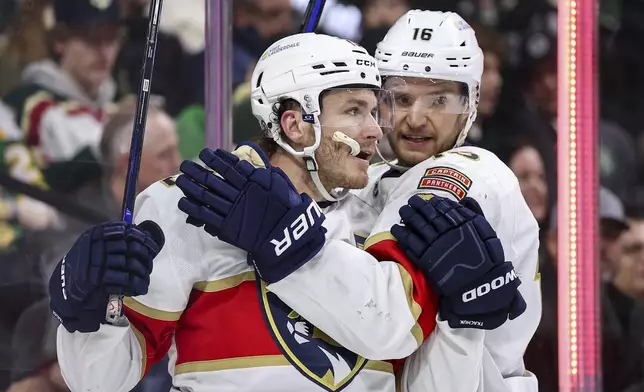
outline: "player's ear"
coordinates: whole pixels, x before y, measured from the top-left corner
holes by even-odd
[[[306,137],[306,128],[308,124],[304,123],[302,120],[301,112],[298,110],[286,110],[283,114],[280,120],[281,129],[288,138],[290,140],[295,144],[301,144],[305,141]]]

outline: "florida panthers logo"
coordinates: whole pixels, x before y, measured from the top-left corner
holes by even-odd
[[[298,371],[313,382],[330,391],[341,391],[360,372],[367,362],[367,360],[344,348],[287,306],[274,294],[268,291],[264,282],[258,279],[258,290],[261,294],[261,303],[267,324],[272,335],[283,354]]]

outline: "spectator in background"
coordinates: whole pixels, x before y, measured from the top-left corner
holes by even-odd
[[[0,277],[0,300],[4,306],[0,322],[0,392],[8,388],[12,358],[10,351],[2,349],[11,347],[11,338],[18,318],[23,311],[33,303],[45,295],[45,290],[38,278],[38,264],[27,249],[25,234],[26,230],[55,229],[61,224],[59,214],[50,206],[23,195],[18,196],[6,189],[0,187],[0,266],[2,270]],[[12,168],[10,175],[28,182],[43,184],[41,172],[35,168],[30,154],[23,144],[17,143],[9,146],[3,151],[7,159],[21,163]],[[15,121],[13,112],[0,101],[0,133],[5,140],[22,141],[22,133]]]
[[[536,374],[539,380],[540,391],[549,392],[558,390],[557,335],[557,241],[557,220],[555,207],[552,211],[542,250],[540,263],[542,286],[542,297],[543,309],[541,321],[536,333],[525,354],[526,367]],[[638,381],[640,376],[631,371],[632,363],[642,363],[642,352],[627,355],[626,347],[632,344],[631,336],[622,335],[615,317],[614,308],[606,289],[605,278],[600,298],[602,313],[602,355],[605,368],[603,382],[607,390],[619,392]],[[622,203],[614,194],[605,188],[600,188],[599,206],[600,230],[599,258],[600,268],[604,276],[610,276],[610,272],[617,267],[621,253],[621,239],[628,226],[627,220]]]
[[[499,19],[497,27],[506,37],[509,48],[508,62],[510,66],[520,74],[525,72],[533,62],[544,58],[556,49],[557,19],[557,0],[532,0],[530,1],[516,1],[514,6],[508,7],[503,7],[503,17]]]
[[[515,111],[511,121],[512,126],[516,131],[517,137],[530,141],[539,152],[543,159],[550,191],[549,195],[552,200],[556,195],[556,176],[557,110],[557,56],[553,46],[552,51],[543,57],[526,66],[528,71],[525,81],[524,98],[522,106]],[[629,134],[616,123],[610,122],[600,118],[598,124],[598,130],[600,141],[600,173],[602,185],[606,187],[629,203],[633,185],[637,177],[637,166],[635,144]]]
[[[165,110],[173,117],[186,107],[194,103],[202,104],[204,99],[204,56],[205,36],[204,25],[205,21],[204,14],[205,0],[200,0],[164,1],[158,33],[151,94],[163,97],[165,101]],[[140,82],[142,59],[147,37],[149,0],[119,0],[123,3],[124,31],[127,38],[123,41],[113,73],[118,86],[118,98],[137,94]]]
[[[613,279],[620,266],[622,255],[622,244],[620,239],[629,228],[623,203],[614,193],[605,187],[601,187],[599,193],[600,231],[600,245],[599,249],[600,267],[601,276],[603,281],[608,282]]]
[[[622,325],[628,325],[627,319],[629,316],[628,311],[632,306],[635,301],[640,302],[644,301],[644,215],[641,209],[637,210],[629,211],[629,228],[624,234],[621,241],[621,257],[615,268],[611,283],[609,285],[612,289],[608,292],[615,294],[613,303],[617,303],[623,300],[627,302],[622,306],[617,306],[626,313],[619,316],[623,320]]]
[[[365,48],[369,53],[374,54],[378,43],[383,40],[387,32],[394,23],[410,9],[410,4],[408,0],[358,0],[355,1],[362,13],[362,24],[363,34],[359,44]]]
[[[128,163],[129,149],[135,115],[135,103],[131,101],[123,102],[106,125],[100,144],[100,149],[104,159],[102,163],[104,176],[98,181],[86,185],[76,195],[79,202],[105,212],[112,219],[119,219]],[[51,317],[47,299],[33,305],[22,317],[23,323],[32,327],[15,331],[14,342],[32,342],[33,350],[14,354],[16,362],[13,367],[13,381],[17,385],[41,385],[50,374],[42,370],[55,372],[57,368],[55,361],[55,349],[45,345],[57,325],[57,321],[50,329]],[[176,174],[179,168],[180,160],[177,135],[173,121],[159,106],[152,101],[149,108],[137,191],[141,191],[153,183]],[[89,227],[87,223],[69,219],[64,231],[45,231],[32,235],[28,247],[32,253],[40,257],[42,285],[46,285],[55,265],[64,255],[78,236]],[[139,386],[138,392],[169,390],[172,383],[167,372],[167,360],[154,366]],[[14,344],[15,350],[19,351],[23,344]],[[16,389],[16,392],[29,391],[29,389]]]
[[[47,24],[51,19],[51,0],[43,0],[17,1],[0,1],[0,19],[8,23],[6,30],[6,47],[0,49],[0,96],[4,95],[13,89],[19,86],[21,72],[28,64],[48,58],[49,52],[47,45]],[[12,7],[16,9],[12,13],[8,12]],[[12,19],[6,19],[9,15]]]
[[[468,133],[467,141],[478,146],[489,150],[498,153],[507,139],[504,121],[497,113],[499,100],[503,83],[503,66],[505,62],[506,48],[503,37],[492,28],[481,25],[473,25],[472,27],[476,33],[476,37],[484,55],[484,68],[481,83],[478,109],[476,121]]]
[[[178,139],[173,119],[157,105],[151,104],[148,110],[148,117],[146,123],[146,133],[143,145],[142,162],[137,185],[137,194],[159,180],[174,175],[178,172],[181,159],[178,149]],[[106,125],[100,145],[101,155],[104,159],[103,163],[105,175],[108,181],[111,199],[115,200],[120,207],[121,200],[125,187],[125,182],[129,158],[129,151],[136,108],[134,100],[123,104]]]
[[[291,6],[289,0],[235,0],[233,4],[233,89],[245,81],[247,73],[254,63],[259,59],[270,44],[294,32],[295,28]]]
[[[616,195],[606,188],[600,186],[599,195],[600,240],[599,247],[599,258],[602,281],[607,282],[612,280],[619,265],[622,251],[620,239],[629,227],[626,216],[623,204]],[[557,253],[557,234],[556,207],[551,210],[550,224],[545,239],[545,243],[548,253],[548,259],[554,268],[556,267]],[[543,270],[550,266],[542,265]]]
[[[88,183],[75,194],[78,202],[103,212],[114,219],[120,218],[120,212],[125,187],[129,156],[129,150],[136,108],[134,100],[122,103],[106,125],[100,142],[101,162],[103,175]],[[173,120],[158,105],[151,102],[149,107],[140,168],[137,184],[137,192],[140,192],[155,182],[178,173],[181,160],[178,149],[178,138]],[[69,220],[65,232],[38,234],[40,252],[46,284],[55,264],[72,245],[72,241],[86,229],[87,223]]]
[[[604,354],[608,356],[604,358],[604,370],[605,377],[619,377],[616,382],[624,387],[641,383],[644,379],[644,213],[639,209],[629,212],[629,228],[620,234],[619,247],[615,251],[618,261],[613,267],[613,274],[610,280],[605,285],[605,292],[610,306],[606,306],[605,311],[609,312],[610,320],[604,319],[604,329],[611,332],[604,345]],[[625,222],[614,222],[616,226]],[[618,226],[612,230],[619,230]]]
[[[20,234],[20,228],[34,230],[57,227],[59,218],[57,212],[45,204],[24,196],[15,197],[12,193],[5,189],[0,189],[0,234],[0,253],[6,251]],[[22,137],[22,132],[16,123],[13,111],[0,100],[0,139],[10,142],[17,142],[8,144],[3,152],[6,159],[16,163],[8,174],[15,178],[25,182],[44,186],[44,182],[41,172],[36,168],[29,150],[21,143]],[[2,226],[6,224],[13,226],[11,230]]]
[[[556,142],[557,98],[557,57],[555,51],[536,61],[530,66],[525,86],[523,107],[517,114],[517,125],[523,125],[517,130],[534,143],[540,151],[545,161],[555,162],[556,152],[555,148]]]
[[[638,161],[637,156],[636,144],[630,134],[628,133],[616,123],[602,120],[598,123],[599,131],[599,171],[601,184],[609,189],[628,205],[643,202],[635,199],[637,194],[634,190],[634,186],[637,182],[639,169],[641,165]]]
[[[55,23],[50,33],[51,58],[31,64],[24,70],[22,86],[7,95],[5,101],[15,110],[25,138],[24,142],[33,149],[41,163],[48,186],[64,192],[71,192],[79,188],[85,182],[100,175],[100,168],[97,162],[97,149],[108,107],[114,100],[115,84],[110,75],[120,47],[122,31],[118,1],[101,2],[90,0],[54,0]]]
[[[547,220],[549,211],[548,186],[545,176],[544,164],[539,153],[534,147],[529,144],[519,144],[511,153],[507,161],[510,168],[518,178],[521,191],[532,213],[539,224],[542,228],[547,226]]]
[[[635,215],[630,213],[630,229],[626,232],[622,241],[622,248],[623,254],[618,267],[615,272],[612,282],[612,286],[620,292],[633,300],[644,301],[644,217],[639,214]]]

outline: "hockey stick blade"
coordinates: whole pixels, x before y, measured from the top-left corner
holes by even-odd
[[[132,136],[130,150],[128,168],[122,207],[122,219],[128,223],[133,223],[133,211],[136,194],[137,182],[140,167],[147,114],[151,92],[151,85],[158,39],[158,29],[163,0],[152,0],[150,4],[148,26],[140,81]],[[106,312],[106,321],[112,325],[121,317],[123,301],[122,296],[111,295]]]

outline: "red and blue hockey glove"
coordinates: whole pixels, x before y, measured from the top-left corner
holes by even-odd
[[[447,320],[451,328],[472,328],[488,330],[494,329],[506,322],[508,318],[512,320],[521,315],[526,309],[526,304],[518,289],[521,282],[517,275],[511,262],[506,261],[501,243],[493,229],[483,216],[479,205],[474,199],[466,198],[460,204],[448,199],[437,196],[425,201],[418,196],[414,196],[399,210],[404,226],[395,225],[391,230],[399,245],[410,259],[420,268],[439,296],[439,314],[442,319]]]
[[[154,259],[164,245],[164,236],[160,227],[152,221],[145,221],[138,225],[134,225],[123,222],[108,222],[90,228],[80,236],[67,254],[57,265],[49,281],[50,306],[54,314],[69,332],[77,331],[87,333],[97,331],[102,323],[106,323],[106,311],[110,295],[137,296],[147,294]]]
[[[261,160],[264,167],[258,167],[224,150],[203,149],[198,158],[217,174],[191,161],[184,161],[181,166],[182,175],[177,178],[176,184],[186,196],[179,200],[179,209],[188,215],[188,223],[201,227],[210,234],[249,253],[249,260],[261,278],[268,283],[274,283],[284,278],[313,258],[324,246],[326,230],[322,225],[325,218],[318,205],[306,194],[299,194],[282,169],[271,166],[265,154],[255,144],[245,143],[238,148],[252,148]]]

